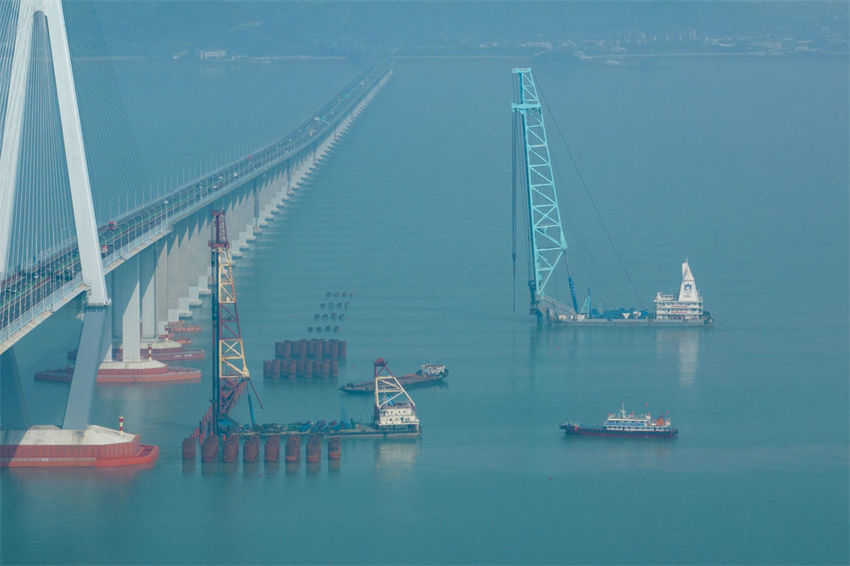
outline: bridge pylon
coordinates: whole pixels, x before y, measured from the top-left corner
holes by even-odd
[[[9,250],[22,138],[35,18],[43,15],[46,21],[59,113],[83,283],[88,287],[83,329],[63,424],[64,428],[85,428],[88,424],[89,410],[99,364],[104,358],[109,346],[107,328],[109,300],[101,256],[79,110],[62,5],[61,0],[20,0],[3,133],[3,143],[0,149],[0,280],[9,273]]]

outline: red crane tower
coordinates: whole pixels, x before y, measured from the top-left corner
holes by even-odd
[[[212,238],[209,244],[211,248],[211,262],[213,278],[212,293],[213,367],[212,392],[212,432],[218,434],[222,420],[227,419],[230,410],[249,382],[249,373],[245,358],[237,307],[230,248],[226,229],[225,212],[221,210],[213,210]]]

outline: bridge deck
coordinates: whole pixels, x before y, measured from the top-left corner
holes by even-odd
[[[342,122],[350,111],[369,95],[391,70],[385,62],[372,67],[353,80],[315,114],[286,136],[185,185],[169,194],[99,227],[98,234],[106,273],[110,272],[169,233],[173,224],[290,160],[309,154],[321,140]],[[13,273],[0,283],[0,355],[50,316],[88,288],[81,279],[79,255],[76,244],[69,249],[60,250],[34,266]]]

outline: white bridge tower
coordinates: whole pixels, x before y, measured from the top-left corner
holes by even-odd
[[[61,0],[20,0],[11,70],[8,100],[3,128],[3,142],[0,151],[0,280],[9,275],[9,250],[23,128],[34,24],[36,16],[43,15],[46,21],[62,131],[83,283],[88,287],[87,304],[77,359],[63,423],[64,428],[81,429],[87,426],[98,366],[105,357],[110,341],[107,325],[109,300],[101,256],[76,92]],[[7,390],[4,383],[4,402]]]

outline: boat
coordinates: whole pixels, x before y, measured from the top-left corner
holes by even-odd
[[[382,357],[374,361],[374,397],[375,401],[374,426],[377,430],[386,433],[419,435],[420,431],[419,421],[413,400],[395,376],[390,372],[386,362]]]
[[[656,293],[654,313],[642,307],[600,310],[594,307],[590,288],[581,307],[578,298],[568,259],[568,246],[562,223],[543,115],[541,100],[530,68],[514,68],[516,101],[511,106],[513,117],[513,170],[512,188],[513,246],[512,250],[514,281],[516,286],[517,227],[527,231],[530,304],[529,312],[537,318],[539,323],[545,322],[552,326],[596,327],[667,326],[713,326],[711,314],[704,310],[702,297],[698,292],[687,259],[682,265],[682,281],[678,298],[672,294]],[[569,285],[570,300],[565,303],[557,300],[550,294],[556,280]],[[527,221],[518,224],[522,210],[527,210]],[[566,269],[563,275],[557,275],[561,262]],[[620,260],[626,279],[632,281]],[[619,261],[619,256],[609,235],[609,240]],[[604,232],[608,231],[596,210]],[[642,302],[632,284],[638,303]]]
[[[655,299],[656,309],[655,319],[660,323],[693,323],[710,325],[712,321],[711,315],[704,310],[702,295],[698,291],[687,258],[682,264],[682,279],[678,299],[671,294],[665,294],[658,292]]]
[[[588,426],[567,421],[560,425],[567,435],[592,436],[628,437],[651,438],[675,438],[678,434],[678,430],[671,427],[671,420],[663,416],[653,419],[649,413],[637,416],[633,413],[626,413],[624,406],[622,404],[620,411],[614,414],[610,413],[602,426]]]
[[[449,373],[447,367],[443,364],[426,363],[421,366],[421,368],[414,373],[396,377],[399,383],[407,388],[419,387],[442,384]],[[369,394],[374,393],[375,382],[371,380],[366,382],[356,383],[351,382],[339,388],[342,392]]]
[[[553,305],[544,309],[545,318],[553,325],[576,326],[691,326],[704,327],[713,325],[713,319],[709,311],[704,310],[703,296],[698,292],[687,258],[682,264],[682,279],[678,296],[658,292],[654,301],[657,308],[654,313],[645,310],[623,309],[599,312],[589,306],[589,298],[581,310],[577,312],[564,306],[557,305],[550,299],[546,300]]]
[[[0,467],[136,467],[145,468],[153,466],[159,454],[158,446],[141,444],[140,435],[93,425],[81,430],[61,429],[52,425],[37,425],[25,430],[0,431]]]
[[[285,424],[268,423],[253,427],[239,426],[222,428],[223,433],[245,435],[258,434],[262,437],[275,436],[330,436],[344,438],[407,438],[418,437],[421,433],[421,429],[413,400],[396,377],[391,374],[384,359],[380,358],[374,362],[374,379],[371,390],[374,394],[374,418],[372,423],[358,423],[347,418],[344,412],[339,421],[308,421]]]
[[[150,359],[146,359],[136,362],[129,362],[125,363],[118,361],[102,362],[98,369],[96,383],[128,384],[147,383],[194,382],[201,380],[201,370],[194,368],[178,367],[172,366]],[[34,374],[35,380],[71,383],[73,376],[74,366],[68,366],[64,368],[44,370]]]

